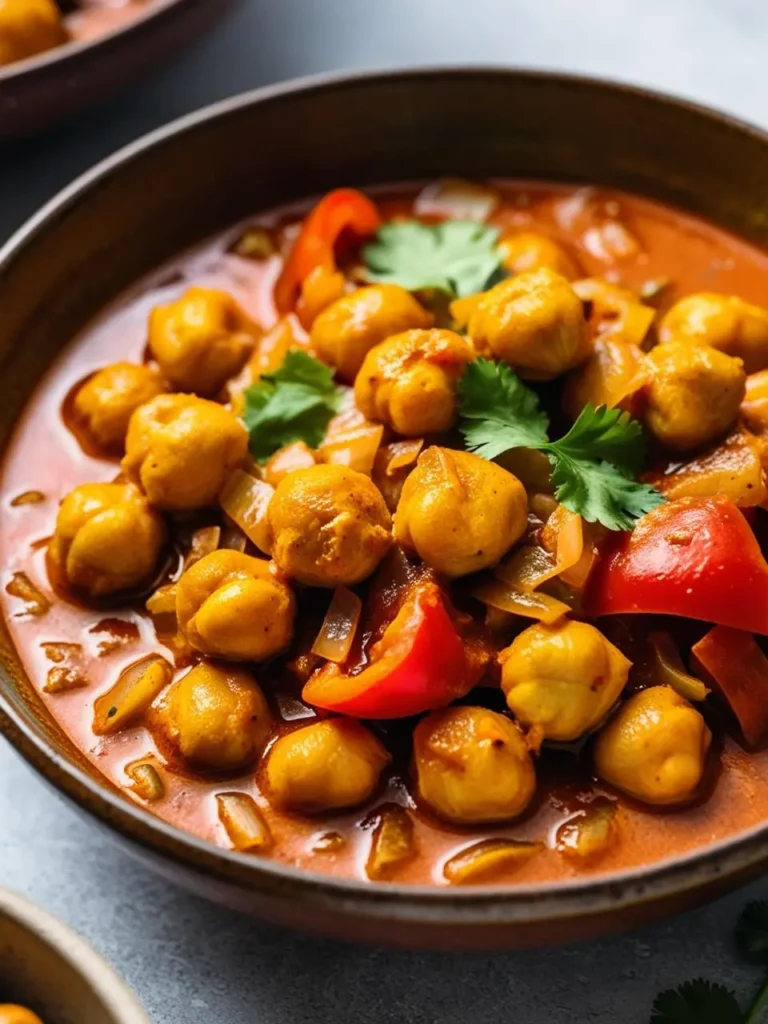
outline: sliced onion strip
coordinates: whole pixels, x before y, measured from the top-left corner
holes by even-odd
[[[270,533],[266,517],[269,504],[275,491],[270,485],[237,468],[229,477],[219,497],[219,504],[226,514],[264,554],[269,554],[271,549]]]
[[[347,660],[356,634],[362,610],[362,603],[359,597],[344,586],[337,586],[318,636],[312,648],[312,653],[329,661],[340,664]]]
[[[410,439],[393,443],[389,447],[390,457],[386,469],[387,476],[393,476],[400,470],[415,463],[424,445],[424,439]]]
[[[527,592],[516,588],[501,580],[491,579],[478,585],[471,591],[471,595],[482,603],[509,613],[551,624],[572,610],[568,605],[549,595],[537,592]]]
[[[114,734],[122,729],[135,723],[164,688],[172,679],[173,669],[169,662],[159,655],[150,655],[129,666],[122,672],[114,685],[94,702],[93,732],[98,736]]]
[[[239,792],[217,793],[218,816],[235,850],[242,852],[265,852],[271,848],[273,841],[270,831],[261,811],[252,797]]]

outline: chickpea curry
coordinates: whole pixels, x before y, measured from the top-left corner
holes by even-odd
[[[92,39],[121,27],[145,12],[154,0],[0,0],[0,68],[47,52],[70,42]]]
[[[372,194],[338,188],[309,208],[285,209],[239,226],[158,271],[109,309],[64,351],[27,405],[4,459],[1,534],[4,615],[26,668],[57,720],[104,775],[131,799],[177,827],[230,849],[348,878],[454,885],[570,878],[645,864],[732,834],[768,819],[768,566],[766,559],[768,365],[767,255],[709,225],[640,198],[594,189],[516,182],[446,181]]]

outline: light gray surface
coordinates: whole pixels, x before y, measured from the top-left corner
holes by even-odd
[[[549,951],[486,955],[412,954],[347,946],[295,936],[218,909],[155,880],[50,793],[0,741],[0,883],[15,887],[70,923],[104,953],[136,989],[157,1024],[358,1024],[467,1024],[478,1021],[532,1024],[646,1024],[655,991],[700,974],[732,984],[745,998],[756,982],[754,970],[737,965],[731,945],[732,924],[745,900],[768,894],[765,883],[680,918],[618,939]],[[246,0],[240,12],[197,50],[117,104],[79,124],[0,156],[0,240],[70,178],[120,145],[175,116],[223,96],[273,80],[327,69],[463,61],[525,64],[599,73],[669,89],[768,124],[768,6],[753,0],[435,0]]]

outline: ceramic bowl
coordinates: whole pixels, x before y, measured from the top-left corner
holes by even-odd
[[[0,68],[0,141],[33,135],[87,108],[103,102],[130,83],[139,79],[206,30],[231,6],[234,0],[153,0],[146,12],[122,27],[92,40],[67,44],[32,58]]]
[[[74,932],[43,910],[9,890],[0,888],[0,1003],[18,1003],[36,1012],[46,1024],[151,1024],[134,995],[106,962]]]
[[[57,351],[108,301],[149,269],[198,240],[262,209],[344,184],[366,185],[450,175],[478,178],[495,175],[591,182],[644,194],[708,218],[759,244],[768,241],[768,136],[722,115],[663,96],[604,82],[545,73],[486,69],[434,69],[318,79],[263,90],[219,104],[154,134],[118,154],[75,183],[32,220],[0,253],[0,445],[7,438],[22,404]],[[768,861],[768,824],[692,853],[619,874],[528,886],[448,889],[336,880],[253,856],[242,856],[207,844],[170,827],[117,793],[74,748],[45,710],[5,632],[0,629],[0,720],[7,737],[48,781],[165,876],[232,906],[305,929],[412,946],[487,947],[561,941],[623,927],[691,904],[759,873]]]

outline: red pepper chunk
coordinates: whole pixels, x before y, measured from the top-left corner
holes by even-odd
[[[303,690],[303,700],[316,707],[364,719],[385,719],[406,717],[446,705],[469,691],[476,683],[482,667],[471,655],[447,611],[438,586],[430,582],[415,585],[412,592],[371,652],[372,663],[355,675],[348,675],[336,664],[328,663],[310,678]]]
[[[293,310],[302,284],[317,267],[321,266],[330,273],[336,270],[336,248],[342,235],[348,232],[360,240],[373,235],[382,224],[376,205],[362,193],[354,189],[342,188],[330,192],[319,201],[306,218],[296,241],[275,287],[275,301],[278,312],[283,316]]]
[[[691,650],[693,669],[729,706],[738,723],[747,746],[755,749],[768,737],[768,660],[750,633],[722,626],[715,626]]]
[[[768,566],[753,533],[741,512],[728,498],[719,496],[710,498],[685,498],[663,504],[640,519],[633,532],[617,534],[609,538],[590,580],[586,604],[587,614],[594,617],[631,613],[665,614],[700,620],[760,634],[768,634]]]

